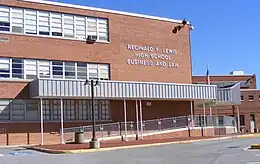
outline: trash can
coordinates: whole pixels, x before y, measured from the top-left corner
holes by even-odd
[[[84,131],[82,128],[79,132],[75,132],[75,142],[76,144],[80,144],[84,143]]]

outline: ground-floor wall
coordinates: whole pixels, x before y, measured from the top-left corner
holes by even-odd
[[[259,133],[260,129],[260,113],[258,108],[249,108],[245,106],[240,106],[239,104],[238,109],[239,107],[240,122],[240,126],[241,132],[248,133],[253,133],[258,131]],[[210,115],[210,112],[212,115],[225,116],[234,116],[237,118],[238,115],[236,107],[231,105],[227,105],[225,106],[221,106],[211,107],[211,111],[209,107],[206,107],[205,113],[207,114],[205,115]],[[195,107],[194,112],[197,115],[204,115],[203,108],[201,108]]]

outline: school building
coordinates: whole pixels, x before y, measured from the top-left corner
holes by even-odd
[[[193,28],[189,23],[184,21],[104,9],[39,0],[0,0],[0,128],[1,134],[8,134],[9,143],[18,144],[26,142],[29,137],[31,143],[40,143],[40,132],[44,133],[46,140],[52,140],[51,134],[59,131],[61,126],[66,127],[86,125],[91,124],[91,98],[90,85],[84,83],[88,80],[94,80],[99,84],[95,86],[95,118],[98,123],[116,122],[124,120],[124,110],[126,107],[127,113],[126,119],[135,121],[136,117],[136,106],[141,107],[143,120],[175,116],[184,116],[192,114],[198,105],[217,101],[218,106],[228,105],[239,110],[240,98],[240,88],[236,82],[225,88],[220,88],[216,85],[200,84],[195,84],[192,75],[190,33]]]

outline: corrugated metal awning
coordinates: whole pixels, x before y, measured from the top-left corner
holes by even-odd
[[[104,81],[99,81],[99,85],[95,87],[95,98],[104,99],[165,99],[188,100],[214,100],[217,98],[216,94],[217,86],[213,85],[189,84],[164,83],[148,82],[140,82],[118,81]],[[70,80],[48,79],[37,79],[29,83],[30,97],[35,98],[68,98],[73,99],[90,98],[91,94],[90,85],[84,85],[85,81],[81,80]]]

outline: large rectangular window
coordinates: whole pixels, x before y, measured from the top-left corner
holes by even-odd
[[[63,29],[64,33],[64,37],[73,38],[74,38],[74,16],[72,15],[63,15],[64,26]]]
[[[76,32],[76,39],[86,39],[86,19],[87,18],[83,17],[76,16],[75,18],[75,22],[76,28],[75,26]]]
[[[16,78],[23,79],[24,77],[24,63],[22,59],[17,58],[13,58],[12,61],[12,78]]]
[[[12,105],[11,103],[12,107],[12,120],[17,120],[21,121],[25,120],[25,101],[23,100],[15,100],[17,99],[11,101]]]
[[[99,76],[101,80],[108,80],[109,78],[109,65],[105,64],[100,64],[99,67],[100,72]]]
[[[25,33],[28,34],[32,34],[36,35],[37,33],[37,12],[34,10],[30,10],[26,9],[25,12]]]
[[[87,68],[87,63],[77,63],[77,79],[87,79],[88,76],[87,71],[88,73]]]
[[[6,58],[0,58],[0,78],[10,78],[10,59]]]
[[[75,63],[73,62],[65,62],[65,78],[68,79],[75,79]]]
[[[9,7],[1,6],[0,7],[0,31],[8,31],[9,33],[10,29],[10,11]]]
[[[98,27],[98,39],[101,40],[107,41],[108,39],[108,30],[107,23],[107,19],[99,19],[98,22],[99,22]]]
[[[51,70],[50,61],[41,60],[40,62],[39,60],[39,77],[42,78],[50,78],[50,72],[51,74],[50,68]]]
[[[10,105],[10,100],[0,100],[0,120],[10,120],[10,113],[11,115],[10,108],[11,110]]]
[[[97,18],[96,18],[91,17],[87,18],[87,23],[88,27],[87,25],[88,32],[87,30],[88,33],[87,34],[91,36],[97,36]]]
[[[96,64],[88,64],[89,70],[89,77],[88,75],[89,79],[98,79],[98,65]]]
[[[52,64],[52,70],[53,78],[63,78],[63,62],[59,61],[53,61]]]
[[[12,8],[12,32],[17,33],[24,33],[24,13],[23,11],[25,10],[18,8]]]
[[[38,21],[39,25],[39,34],[42,35],[50,35],[50,14],[49,12],[45,12],[39,11],[39,23]]]
[[[58,13],[51,13],[51,26],[52,36],[57,36],[61,37],[62,35],[62,15]]]
[[[37,78],[37,61],[35,60],[25,60],[25,75],[26,77],[24,78],[29,79],[33,79]]]
[[[26,120],[31,121],[35,121],[39,120],[38,117],[38,107],[39,103],[38,105],[38,100],[27,100],[26,103]]]

